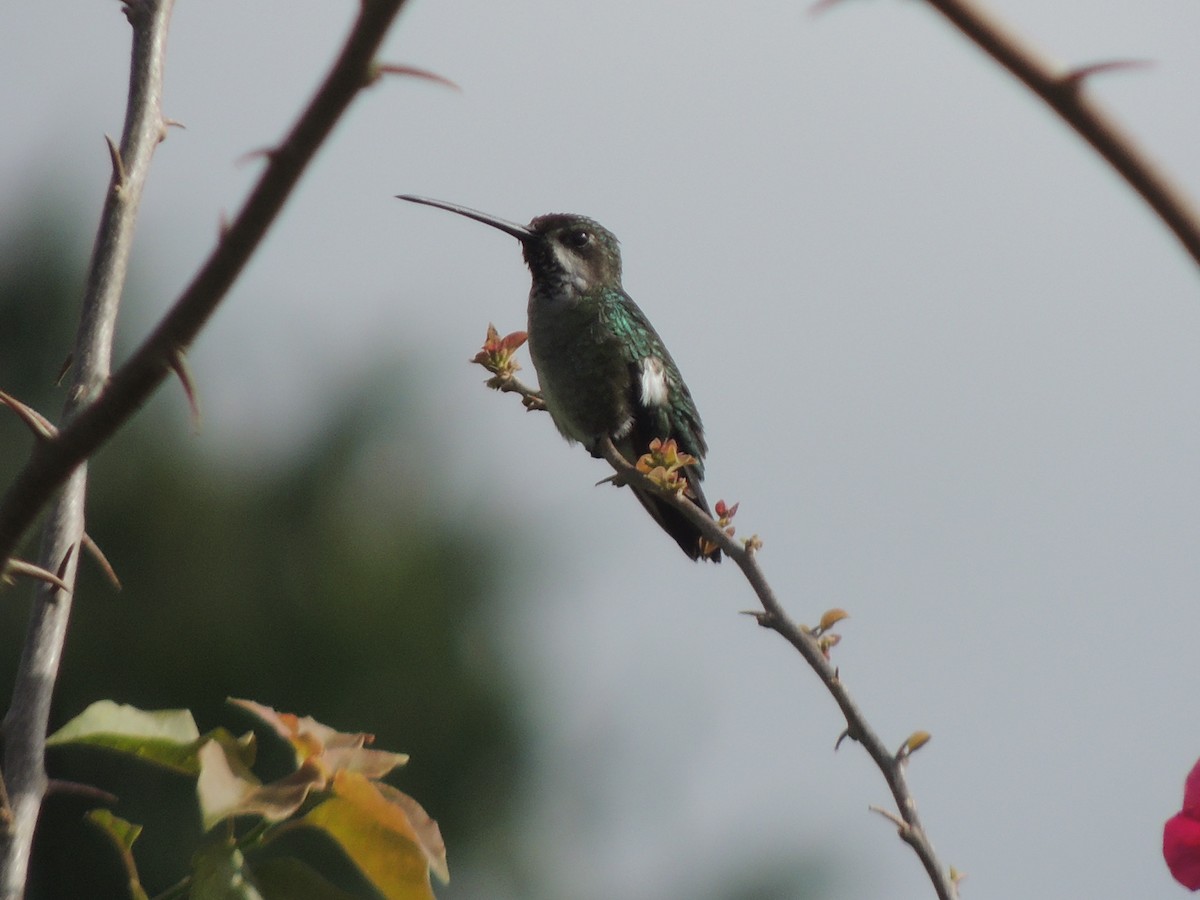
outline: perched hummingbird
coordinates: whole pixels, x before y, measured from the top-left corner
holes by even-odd
[[[528,343],[545,405],[561,435],[600,456],[599,443],[606,435],[631,464],[648,451],[652,439],[674,439],[679,449],[698,460],[683,471],[688,484],[684,497],[711,516],[701,485],[706,444],[699,415],[689,390],[661,339],[644,314],[622,287],[620,254],[616,237],[594,220],[575,214],[549,214],[534,218],[527,227],[457,205],[416,196],[402,195],[398,198],[447,210],[499,229],[518,239],[533,280],[528,303]],[[699,531],[679,511],[652,494],[631,485],[641,504],[691,559],[720,560],[719,550],[703,555]]]

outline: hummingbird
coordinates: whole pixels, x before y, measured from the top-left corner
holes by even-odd
[[[703,459],[707,451],[701,420],[690,392],[658,333],[621,284],[621,254],[616,236],[594,220],[577,214],[549,214],[536,217],[526,226],[451,203],[412,195],[398,195],[399,199],[443,209],[496,228],[518,239],[533,280],[528,301],[528,348],[537,373],[543,402],[559,432],[570,442],[582,444],[593,456],[601,456],[600,445],[606,436],[631,465],[650,450],[650,441],[674,439],[679,450],[697,459],[683,471],[687,482],[684,497],[710,517],[711,511],[702,491]],[[630,485],[641,504],[690,559],[720,560],[719,549],[705,553],[698,530],[683,514],[652,492]]]

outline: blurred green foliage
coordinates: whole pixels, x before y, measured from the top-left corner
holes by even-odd
[[[50,728],[55,729],[96,699],[107,698],[145,708],[189,708],[203,731],[223,724],[240,733],[256,723],[223,703],[227,695],[249,698],[348,730],[373,732],[379,748],[412,754],[411,763],[388,779],[437,817],[447,843],[452,882],[436,891],[441,900],[470,896],[548,897],[546,883],[573,883],[560,862],[524,841],[515,801],[529,772],[514,686],[488,630],[508,564],[522,553],[508,529],[503,547],[460,506],[439,503],[452,474],[435,465],[437,429],[426,427],[418,401],[405,395],[408,378],[394,369],[376,370],[340,393],[326,420],[287,452],[257,467],[201,455],[186,430],[185,402],[177,384],[167,384],[168,402],[153,403],[92,460],[87,525],[125,583],[117,593],[90,562],[83,564]],[[73,215],[31,205],[7,216],[24,230],[0,236],[0,387],[57,420],[66,392],[53,384],[71,348],[89,240],[72,227]],[[47,760],[50,776],[102,787],[119,797],[114,813],[146,827],[134,848],[144,882],[151,891],[162,890],[185,873],[200,830],[193,779],[112,754],[52,747]],[[28,899],[127,897],[119,858],[101,832],[83,819],[96,798],[56,792],[43,807]],[[833,881],[829,862],[801,850],[754,859],[709,860],[719,870],[678,871],[660,897],[796,900],[824,895]],[[21,582],[0,592],[0,703],[6,703],[24,634],[31,588]],[[0,490],[10,482],[27,455],[32,438],[15,417],[0,410]],[[279,741],[261,741],[259,774],[277,778],[291,762]],[[35,557],[36,530],[28,540],[25,557]],[[578,885],[590,897],[603,886]]]
[[[519,751],[511,684],[483,624],[501,559],[500,548],[480,526],[436,507],[445,470],[421,469],[422,490],[401,490],[388,448],[427,441],[432,430],[401,414],[404,402],[403,374],[378,372],[341,398],[337,410],[291,452],[253,470],[200,456],[187,435],[182,396],[169,424],[152,406],[97,455],[91,467],[87,530],[102,546],[125,585],[118,594],[91,564],[83,564],[51,725],[53,729],[99,697],[148,708],[191,708],[203,730],[222,723],[244,731],[251,723],[223,704],[231,694],[314,717],[343,730],[375,733],[378,747],[412,754],[412,762],[389,780],[418,799],[441,824],[452,867],[508,828]],[[31,209],[10,219],[28,230],[0,238],[0,386],[56,420],[66,392],[52,384],[69,350],[82,286],[85,246],[57,214]],[[120,795],[115,813],[148,826],[137,847],[143,879],[153,894],[181,876],[180,840],[199,820],[167,813],[192,801],[190,781],[101,754],[50,752],[50,774],[98,784]],[[29,897],[121,897],[115,856],[81,815],[95,800],[58,794],[46,803]],[[0,608],[0,695],[7,699],[28,616],[28,586],[6,588]],[[31,439],[14,415],[0,419],[0,485],[7,485],[28,452]]]

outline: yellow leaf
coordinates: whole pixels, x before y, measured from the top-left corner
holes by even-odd
[[[923,731],[915,731],[906,741],[904,747],[904,752],[906,755],[914,752],[923,746],[931,740],[932,736],[929,732]]]
[[[380,791],[380,787],[359,773],[342,771],[334,777],[334,796],[320,804],[305,816],[304,821],[325,831],[338,842],[347,855],[387,900],[434,900],[429,877],[431,867],[437,867],[439,876],[445,873],[444,849],[439,858],[432,857],[405,808],[392,801]]]

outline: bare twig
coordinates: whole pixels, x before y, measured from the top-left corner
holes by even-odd
[[[1196,263],[1200,266],[1200,214],[1191,204],[1185,192],[1171,181],[1136,143],[1084,89],[1086,80],[1097,73],[1139,65],[1132,61],[1104,62],[1064,71],[1041,55],[1006,27],[974,0],[926,0],[969,38],[1034,91],[1104,158],[1145,200],[1173,232]]]
[[[510,374],[505,376],[495,376],[486,382],[487,386],[502,393],[510,392],[515,393],[522,397],[522,403],[528,411],[545,410],[545,404],[540,392],[526,385],[514,376]]]
[[[110,373],[114,330],[142,191],[154,150],[163,136],[161,101],[166,38],[173,0],[125,0],[125,11],[133,30],[129,100],[120,149],[108,138],[113,170],[94,247],[74,350],[74,376],[63,413],[67,424],[102,391]],[[36,591],[10,706],[4,720],[4,775],[12,816],[0,847],[0,896],[13,900],[23,895],[34,831],[47,783],[43,759],[52,692],[57,676],[68,621],[79,554],[75,551],[83,539],[86,465],[68,467],[62,474],[68,480],[50,511],[43,534],[40,559],[42,569],[57,569],[58,583],[42,584]],[[45,436],[34,446],[34,459],[62,435]],[[11,549],[0,553],[0,559],[9,557]]]
[[[357,93],[371,81],[373,57],[404,0],[362,0],[356,20],[335,64],[286,139],[270,157],[268,166],[236,218],[222,234],[216,248],[166,316],[133,356],[109,379],[113,328],[141,186],[153,147],[162,139],[166,124],[159,105],[166,26],[173,0],[124,0],[134,32],[129,112],[97,240],[74,357],[75,375],[60,432],[36,443],[30,458],[0,502],[0,563],[10,558],[19,539],[60,485],[61,496],[49,515],[42,551],[43,569],[63,564],[58,576],[72,585],[82,533],[87,458],[125,423],[160,384],[215,310],[275,219],[309,162]],[[5,719],[5,771],[12,815],[0,846],[0,897],[10,900],[22,897],[34,827],[46,788],[43,758],[50,699],[57,674],[70,608],[70,595],[39,590],[10,708]]]

